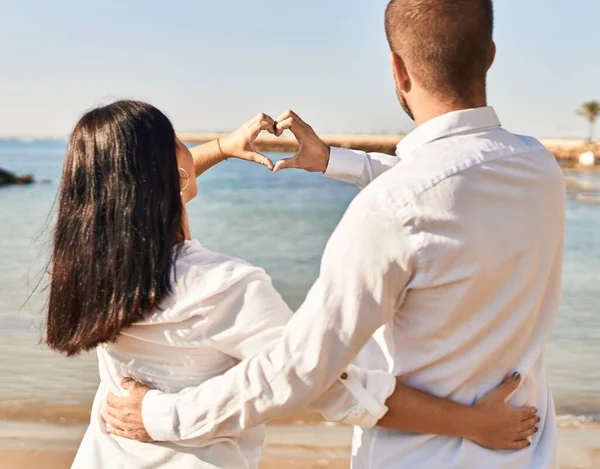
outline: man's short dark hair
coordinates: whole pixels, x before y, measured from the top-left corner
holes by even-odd
[[[386,32],[391,49],[403,59],[409,71],[422,86],[442,99],[457,100],[469,100],[483,92],[485,97],[486,76],[491,57],[494,20],[492,0],[391,0],[387,8],[385,20]]]

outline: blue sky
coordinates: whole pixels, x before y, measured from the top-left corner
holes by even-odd
[[[232,129],[261,110],[276,115],[291,107],[321,132],[406,132],[413,126],[396,101],[383,26],[383,13],[388,0],[305,0],[298,2],[263,0],[244,1],[156,0],[0,0],[0,136],[43,137],[65,137],[84,110],[116,98],[129,97],[146,100],[161,108],[171,117],[179,131],[215,131]],[[505,126],[514,132],[553,137],[587,136],[587,124],[573,113],[581,101],[600,98],[600,1],[496,0],[498,58],[490,75],[490,102],[495,106]]]

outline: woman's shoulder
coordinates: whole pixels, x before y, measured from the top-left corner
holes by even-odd
[[[253,265],[242,259],[222,253],[214,251],[204,247],[196,239],[185,243],[178,254],[175,262],[174,271],[174,280],[176,284],[185,279],[192,281],[198,280],[207,281],[209,277],[214,279],[227,280],[232,280],[256,273],[262,273],[266,275],[263,269]]]
[[[162,301],[158,308],[144,323],[178,322],[187,320],[193,317],[203,317],[219,308],[225,298],[231,300],[236,296],[242,295],[252,282],[272,282],[264,270],[241,259],[207,249],[197,241],[187,241],[177,255],[173,269],[172,282],[172,293]]]
[[[263,269],[247,262],[239,258],[210,250],[204,247],[198,241],[189,241],[184,245],[176,261],[173,276],[173,300],[178,301],[184,298],[192,302],[203,302],[207,299],[242,294],[251,283],[272,283],[270,278]]]

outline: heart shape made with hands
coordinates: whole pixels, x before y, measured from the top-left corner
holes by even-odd
[[[317,135],[310,125],[305,122],[293,111],[287,110],[275,120],[266,114],[260,114],[244,126],[246,139],[245,146],[247,150],[244,159],[250,160],[266,166],[275,173],[283,169],[294,168],[314,172],[322,172],[326,170],[329,158],[329,148]],[[281,136],[286,130],[290,130],[299,145],[299,149],[292,157],[280,160],[275,164],[266,156],[255,151],[252,144],[264,130],[277,137]]]

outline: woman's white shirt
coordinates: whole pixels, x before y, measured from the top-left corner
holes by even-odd
[[[252,356],[281,337],[283,327],[293,313],[273,287],[270,278],[263,270],[236,259],[204,249],[198,241],[188,241],[181,249],[173,270],[173,291],[148,318],[124,331],[115,343],[98,347],[100,383],[93,405],[91,421],[72,468],[198,468],[249,469],[258,467],[264,436],[264,426],[246,429],[238,437],[182,441],[177,443],[142,443],[109,435],[101,416],[108,392],[124,395],[120,384],[122,377],[131,377],[159,391],[173,393],[196,386],[213,377],[224,373],[245,358]],[[336,381],[311,409],[321,412],[328,420],[372,427],[386,411],[384,402],[394,389],[395,381],[391,375],[350,367],[342,379]],[[254,392],[246,383],[240,382],[240,394]],[[224,410],[214,408],[215,415]],[[148,428],[153,422],[145,422]]]

